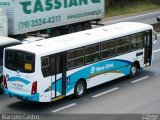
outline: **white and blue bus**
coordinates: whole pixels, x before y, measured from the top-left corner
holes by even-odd
[[[90,88],[109,81],[128,75],[132,76],[136,76],[138,70],[148,66],[152,66],[152,59],[154,35],[153,28],[151,25],[141,23],[129,22],[123,22],[115,24],[98,28],[75,33],[47,39],[39,41],[6,48],[4,54],[4,61],[3,70],[4,76],[3,81],[5,94],[14,97],[24,100],[40,102],[48,102],[57,100],[62,98],[66,96],[74,94],[78,98],[84,95],[86,89]]]
[[[2,83],[3,79],[2,81],[3,75],[2,71],[3,73],[3,52],[5,47],[13,46],[16,45],[21,44],[21,40],[20,42],[19,40],[7,37],[0,36],[0,93],[4,92],[3,91],[1,85],[2,87]]]

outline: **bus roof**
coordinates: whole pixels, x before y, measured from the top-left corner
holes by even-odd
[[[19,40],[7,37],[0,36],[0,46],[5,45],[6,45],[14,43],[21,43]]]
[[[142,23],[132,22],[122,22],[116,24],[105,26],[89,30],[79,32],[65,35],[57,37],[55,37],[39,41],[25,44],[20,45],[11,47],[8,49],[13,49],[20,50],[37,54],[45,55],[46,53],[48,54],[52,54],[61,52],[77,48],[88,45],[104,41],[127,35],[132,34],[143,31],[152,29],[154,28],[150,25]]]

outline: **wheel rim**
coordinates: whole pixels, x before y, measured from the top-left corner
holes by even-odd
[[[83,94],[84,90],[84,88],[82,84],[79,84],[77,87],[77,93],[79,96]]]
[[[131,72],[133,76],[136,74],[137,70],[135,66],[134,65],[131,69]]]

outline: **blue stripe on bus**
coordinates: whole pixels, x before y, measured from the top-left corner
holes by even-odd
[[[17,97],[19,99],[30,101],[31,101],[39,102],[40,95],[38,94],[40,93],[38,93],[31,95],[19,94],[11,91],[7,89],[3,88],[5,94],[11,97]]]
[[[81,78],[87,79],[91,76],[95,74],[101,73],[109,71],[116,70],[123,67],[128,66],[129,66],[133,63],[132,62],[124,60],[120,60],[116,59],[115,60],[101,61],[103,62],[96,63],[81,70],[76,72],[77,73],[74,73],[69,76],[68,76],[70,80],[70,83],[74,83]],[[126,74],[126,73],[123,69],[122,73]],[[129,67],[128,69],[130,69]],[[127,73],[128,75],[128,72]]]
[[[60,93],[61,95],[62,93],[62,78],[61,78],[57,80],[56,81],[56,91]],[[55,90],[55,82],[53,82],[52,85],[52,90]]]
[[[91,77],[93,76],[93,77],[97,75],[102,74],[106,72],[113,72],[118,71],[116,72],[123,73],[125,75],[126,75],[130,74],[130,70],[132,63],[132,62],[125,60],[117,59],[113,59],[115,60],[107,60],[96,63],[89,66],[81,70],[74,73],[67,77],[67,79],[70,79],[70,82],[68,83],[66,83],[66,93],[70,91],[72,89],[73,89],[76,83],[80,78],[84,78],[86,80]],[[56,79],[57,89],[57,93],[58,91],[61,95],[62,93],[62,78],[61,78],[57,80]],[[52,85],[52,90],[55,90],[55,82],[53,82]],[[47,92],[51,90],[47,89],[44,91]]]
[[[56,88],[59,93],[62,94],[62,78],[61,78],[57,80],[56,81]],[[55,90],[55,82],[52,82],[52,88],[51,86],[52,90]],[[51,91],[48,87],[44,92],[46,92]]]
[[[27,85],[32,82],[29,82],[29,81],[19,77],[12,77],[7,80],[11,82],[18,81],[19,81]]]
[[[117,59],[113,59],[115,60],[108,60],[102,61],[98,63],[93,64],[81,70],[76,72],[77,73],[74,73],[69,76],[68,75],[68,79],[70,79],[70,83],[68,83],[68,87],[66,89],[66,93],[73,89],[76,83],[79,79],[84,78],[86,80],[90,77],[98,75],[102,73],[102,74],[106,72],[113,72],[111,71],[116,72],[113,70],[115,70],[120,73],[124,73],[122,74],[126,75],[130,74],[130,70],[132,63],[132,62],[125,60]]]

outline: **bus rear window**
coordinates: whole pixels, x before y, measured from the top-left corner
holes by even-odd
[[[30,53],[19,51],[10,50],[6,50],[5,53],[5,67],[12,70],[16,71],[18,70],[25,73],[30,73],[34,72],[35,66],[35,55]]]

